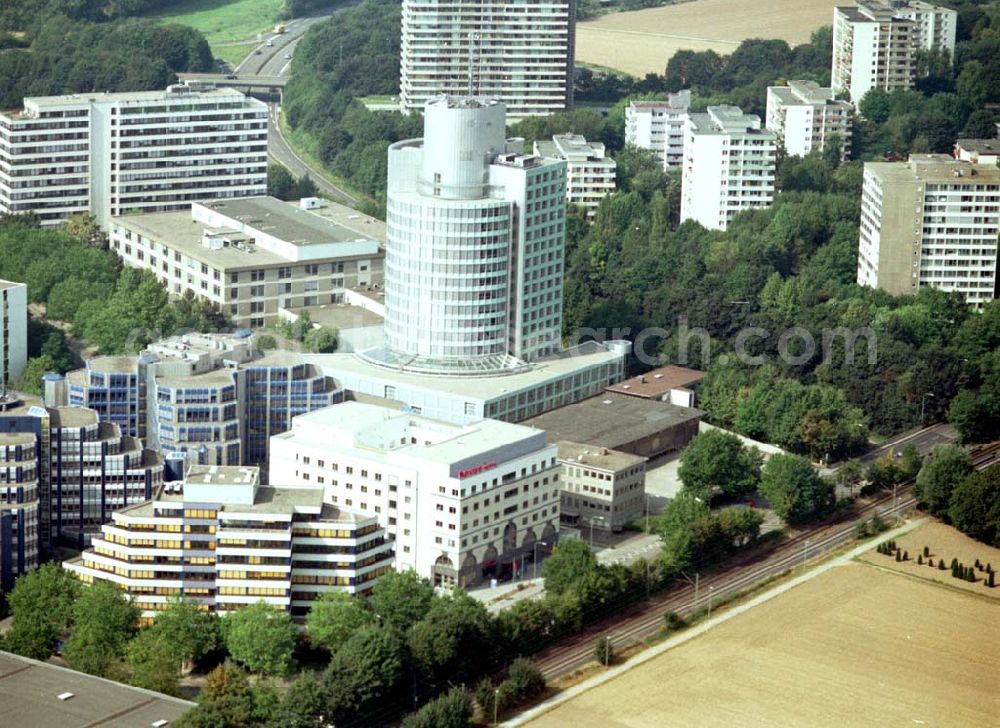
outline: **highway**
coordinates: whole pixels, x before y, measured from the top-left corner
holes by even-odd
[[[678,584],[664,592],[621,613],[596,622],[582,632],[567,638],[535,655],[534,659],[548,681],[572,673],[593,661],[593,646],[598,636],[607,635],[617,651],[657,634],[663,623],[663,615],[671,610],[683,616],[711,607],[712,603],[740,593],[767,579],[781,574],[813,557],[822,555],[854,540],[854,523],[878,513],[885,519],[907,511],[917,504],[911,493],[913,481],[899,485],[895,498],[890,494],[880,497],[847,514],[813,527],[774,547],[762,557],[759,551],[739,558],[700,578],[696,587],[688,583]],[[1000,462],[1000,441],[974,448],[970,451],[977,471]]]
[[[255,49],[260,53],[252,52],[231,71],[241,79],[253,77],[268,78],[290,76],[291,58],[298,43],[311,26],[326,20],[341,9],[357,3],[350,1],[332,14],[295,19],[285,23],[285,32],[281,34],[267,33]],[[349,205],[356,205],[358,201],[356,197],[335,185],[321,172],[312,167],[296,154],[281,133],[278,123],[279,105],[271,103],[269,107],[268,128],[268,151],[272,159],[297,177],[309,175],[323,197]],[[218,82],[223,85],[226,81],[220,74]],[[268,41],[272,43],[270,47],[266,45]]]

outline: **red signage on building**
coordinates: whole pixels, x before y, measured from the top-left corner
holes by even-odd
[[[459,471],[458,476],[459,479],[463,479],[494,468],[498,465],[494,460],[474,467]]]

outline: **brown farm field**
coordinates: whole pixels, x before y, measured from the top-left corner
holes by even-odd
[[[908,552],[909,558],[906,562],[896,562],[893,556],[881,555],[873,549],[860,558],[880,567],[936,581],[949,586],[970,591],[1000,600],[1000,578],[994,588],[985,588],[986,572],[977,572],[977,581],[973,583],[951,577],[950,564],[953,557],[966,566],[973,566],[977,558],[984,564],[988,563],[995,569],[1000,569],[1000,549],[990,547],[971,538],[944,523],[933,521],[917,528],[896,540],[899,549]],[[924,546],[928,547],[935,566],[917,565],[917,556],[922,553]],[[936,567],[941,558],[948,569],[941,571]]]
[[[744,0],[692,0],[680,4],[629,12],[608,14],[591,21],[579,23],[576,29],[576,60],[582,63],[608,67],[641,77],[648,73],[662,73],[670,57],[679,50],[688,49],[698,51],[711,49],[723,54],[731,53],[744,38],[782,38],[793,45],[807,41],[814,30],[832,23],[833,8],[844,0],[758,0],[750,4]]]
[[[686,642],[604,684],[579,695],[529,723],[532,728],[618,728],[802,726],[813,728],[867,728],[871,726],[995,726],[1000,709],[1000,605],[991,600],[855,562],[837,567]]]

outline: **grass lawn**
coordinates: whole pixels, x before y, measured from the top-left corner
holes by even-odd
[[[258,44],[254,43],[218,46],[213,48],[213,55],[217,58],[228,62],[234,67],[238,65],[252,50]]]
[[[219,43],[254,39],[257,33],[266,32],[277,24],[284,0],[180,0],[168,11],[154,16],[162,21],[190,26],[202,32],[212,47],[215,55],[228,59],[224,54],[228,50],[218,47]]]

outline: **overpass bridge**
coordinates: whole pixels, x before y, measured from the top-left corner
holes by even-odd
[[[245,76],[238,74],[204,73],[179,73],[178,78],[182,81],[194,81],[214,84],[219,87],[228,87],[265,100],[271,100],[280,99],[282,91],[290,79],[286,76],[261,76],[249,74]]]

